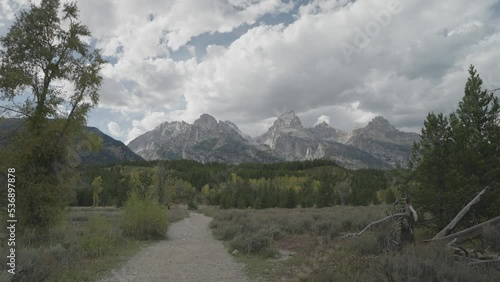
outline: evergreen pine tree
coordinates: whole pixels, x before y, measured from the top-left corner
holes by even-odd
[[[453,163],[457,165],[456,169],[462,180],[459,184],[462,191],[462,202],[468,200],[487,185],[492,186],[487,200],[479,204],[477,208],[482,207],[482,215],[486,217],[497,214],[500,210],[500,131],[500,105],[499,98],[492,92],[482,88],[482,81],[474,67],[470,65],[469,72],[470,76],[465,87],[464,96],[455,113],[450,115],[451,135],[454,145],[454,159]]]
[[[433,112],[428,115],[421,133],[421,141],[415,144],[411,164],[414,172],[413,179],[417,182],[415,194],[415,200],[424,211],[432,212],[438,228],[444,227],[474,195],[487,185],[492,185],[488,198],[476,206],[478,215],[486,217],[497,215],[500,211],[500,111],[499,98],[494,96],[493,92],[482,89],[482,81],[472,65],[469,69],[470,76],[465,87],[464,96],[456,112],[451,114],[449,120],[442,114],[435,115]]]

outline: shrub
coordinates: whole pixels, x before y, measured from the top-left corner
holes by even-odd
[[[348,248],[350,251],[359,255],[379,255],[382,251],[382,246],[380,241],[378,240],[377,235],[370,232],[367,232],[361,236],[349,241]]]
[[[498,273],[493,269],[489,269],[485,268],[480,271],[469,265],[456,261],[451,252],[445,246],[436,244],[424,245],[407,246],[400,255],[387,254],[383,255],[375,267],[375,272],[369,273],[366,279],[378,281],[458,281],[498,281]]]
[[[191,199],[188,203],[188,209],[191,210],[198,210],[198,203],[196,199]]]
[[[230,241],[230,246],[232,250],[236,249],[244,253],[251,254],[260,254],[266,257],[272,257],[276,255],[276,251],[272,247],[272,234],[268,234],[268,232],[261,231],[256,233],[245,235],[240,235],[236,237]]]
[[[124,221],[122,227],[124,234],[133,238],[142,240],[161,239],[165,238],[168,227],[167,209],[159,204],[151,198],[148,197],[144,198],[140,198],[136,193],[131,193],[124,206]]]
[[[214,206],[202,206],[201,209],[200,209],[203,214],[209,217],[214,217],[214,215],[218,212],[218,208]]]
[[[72,259],[71,254],[60,245],[50,246],[52,247],[30,248],[23,248],[19,249],[18,263],[16,266],[16,275],[12,276],[12,281],[41,281],[45,279],[50,275],[58,271],[63,266],[71,263]]]
[[[94,215],[85,223],[84,228],[84,234],[80,241],[80,245],[82,249],[87,257],[99,257],[113,249],[115,241],[113,231],[106,219],[99,215]]]
[[[177,205],[172,205],[168,211],[168,217],[169,223],[173,223],[181,220],[185,218],[189,218],[190,215],[188,210],[185,206]]]

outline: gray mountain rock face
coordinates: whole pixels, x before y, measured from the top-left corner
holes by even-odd
[[[303,128],[299,118],[297,117],[293,111],[288,111],[280,116],[268,130],[267,132],[262,135],[255,138],[255,141],[259,144],[267,145],[270,149],[280,151],[286,151],[290,149],[290,146],[286,146],[289,148],[283,148],[282,141],[280,146],[276,146],[276,143],[280,141],[279,139],[285,136],[292,138],[296,137],[300,139],[314,139],[313,135],[307,130]]]
[[[322,140],[331,141],[332,141],[344,144],[350,139],[352,133],[330,127],[326,122],[323,122],[308,130],[315,136],[315,138]]]
[[[419,141],[420,137],[418,134],[414,133],[403,132],[398,130],[388,122],[385,118],[378,116],[371,121],[366,127],[354,130],[352,136],[346,144],[364,151],[380,159],[394,167],[399,164],[403,167],[406,167],[414,143]]]
[[[252,145],[248,137],[239,130],[236,125],[230,122],[221,121],[217,122],[215,118],[207,114],[204,114],[192,124],[177,121],[164,123],[131,141],[128,145],[131,149],[139,155],[148,160],[161,159],[190,159],[202,162],[223,162],[227,163],[258,162],[270,162],[278,160],[271,152],[260,149]]]
[[[289,111],[278,118],[266,133],[255,138],[257,143],[268,146],[276,155],[287,161],[314,159],[331,159],[345,167],[354,169],[363,168],[380,168],[387,169],[392,167],[390,165],[366,152],[355,147],[344,144],[348,139],[350,134],[341,130],[336,129],[329,126],[324,122],[312,128],[304,128],[301,124],[299,119],[293,111]]]
[[[398,164],[405,166],[410,155],[412,143],[419,140],[419,134],[402,132],[398,130],[382,117],[376,117],[366,127],[347,132],[331,127],[325,122],[306,129],[293,111],[289,111],[279,116],[265,134],[253,138],[241,132],[235,124],[229,121],[218,121],[213,117],[205,113],[192,124],[176,121],[163,123],[153,130],[142,135],[131,141],[128,145],[133,151],[147,160],[160,159],[191,159],[203,162],[211,162],[215,161],[229,163],[254,162],[291,161],[323,158],[335,160],[341,165],[351,169],[368,168],[377,168],[386,169],[393,168]]]

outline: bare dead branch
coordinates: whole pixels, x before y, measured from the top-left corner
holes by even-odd
[[[354,233],[348,234],[342,237],[357,237],[361,235],[367,230],[373,226],[384,222],[394,218],[408,216],[408,214],[406,213],[397,213],[388,216],[382,219],[369,223],[364,229],[357,233]]]
[[[377,225],[392,219],[399,218],[407,218],[409,222],[413,222],[417,221],[417,213],[413,208],[411,204],[411,200],[409,196],[405,198],[396,200],[396,202],[392,205],[397,205],[400,201],[398,200],[404,200],[404,212],[396,213],[392,214],[381,219],[373,222],[369,223],[364,229],[357,233],[353,233],[342,236],[341,238],[356,237],[360,236],[370,228],[375,225]],[[398,228],[401,228],[401,226],[406,226],[406,228],[411,228],[410,233],[413,234],[413,226],[407,226],[403,224],[398,224]],[[402,240],[399,237],[398,240]],[[413,224],[408,224],[411,225]]]
[[[490,187],[488,184],[472,201],[471,201],[464,207],[448,225],[431,239],[436,239],[441,238],[449,234],[453,229],[456,225],[464,216],[470,209],[473,205],[477,204],[481,199],[482,197]]]
[[[3,106],[0,106],[0,108],[5,110],[14,112],[20,114],[24,115],[24,116],[29,118],[30,116],[27,114],[21,111],[14,109]]]
[[[458,238],[453,239],[451,242],[447,243],[446,247],[447,246],[449,247],[452,246],[456,243],[457,239]]]
[[[444,237],[433,239],[423,241],[426,242],[431,242],[440,241],[451,242],[455,240],[456,238],[455,243],[459,243],[480,235],[483,233],[483,227],[490,225],[494,227],[496,226],[500,226],[500,216],[499,216],[484,222],[476,225],[453,234]]]
[[[497,89],[488,90],[489,93],[493,93],[500,90],[500,88],[495,88]]]

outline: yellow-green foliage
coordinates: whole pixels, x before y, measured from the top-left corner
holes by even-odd
[[[181,179],[175,179],[173,182],[173,190],[175,198],[185,200],[189,200],[193,197],[195,192],[195,188],[188,182]]]
[[[84,225],[84,233],[83,237],[80,241],[81,246],[87,257],[99,257],[108,252],[112,250],[116,241],[112,228],[109,222],[103,217],[99,215],[92,215]]]
[[[270,179],[261,178],[257,179],[249,179],[248,181],[251,187],[255,189],[261,189],[266,186],[276,187],[280,190],[286,190],[290,188],[297,192],[301,191],[304,184],[309,180],[307,177],[289,176],[281,176]],[[242,182],[246,181],[242,178],[232,173],[232,184],[244,183]],[[312,182],[313,188],[317,190],[319,186],[319,181]]]
[[[159,205],[156,201],[149,197],[141,198],[135,193],[131,193],[125,204],[124,223],[123,221],[122,229],[125,235],[138,239],[144,240],[155,239],[161,239],[165,238],[168,226],[167,209]]]
[[[210,193],[210,188],[208,184],[207,184],[203,186],[201,190],[202,195],[206,198],[208,198]]]
[[[99,195],[102,191],[102,178],[101,176],[97,176],[92,183],[93,197],[93,206],[96,207],[98,206],[99,202]]]

